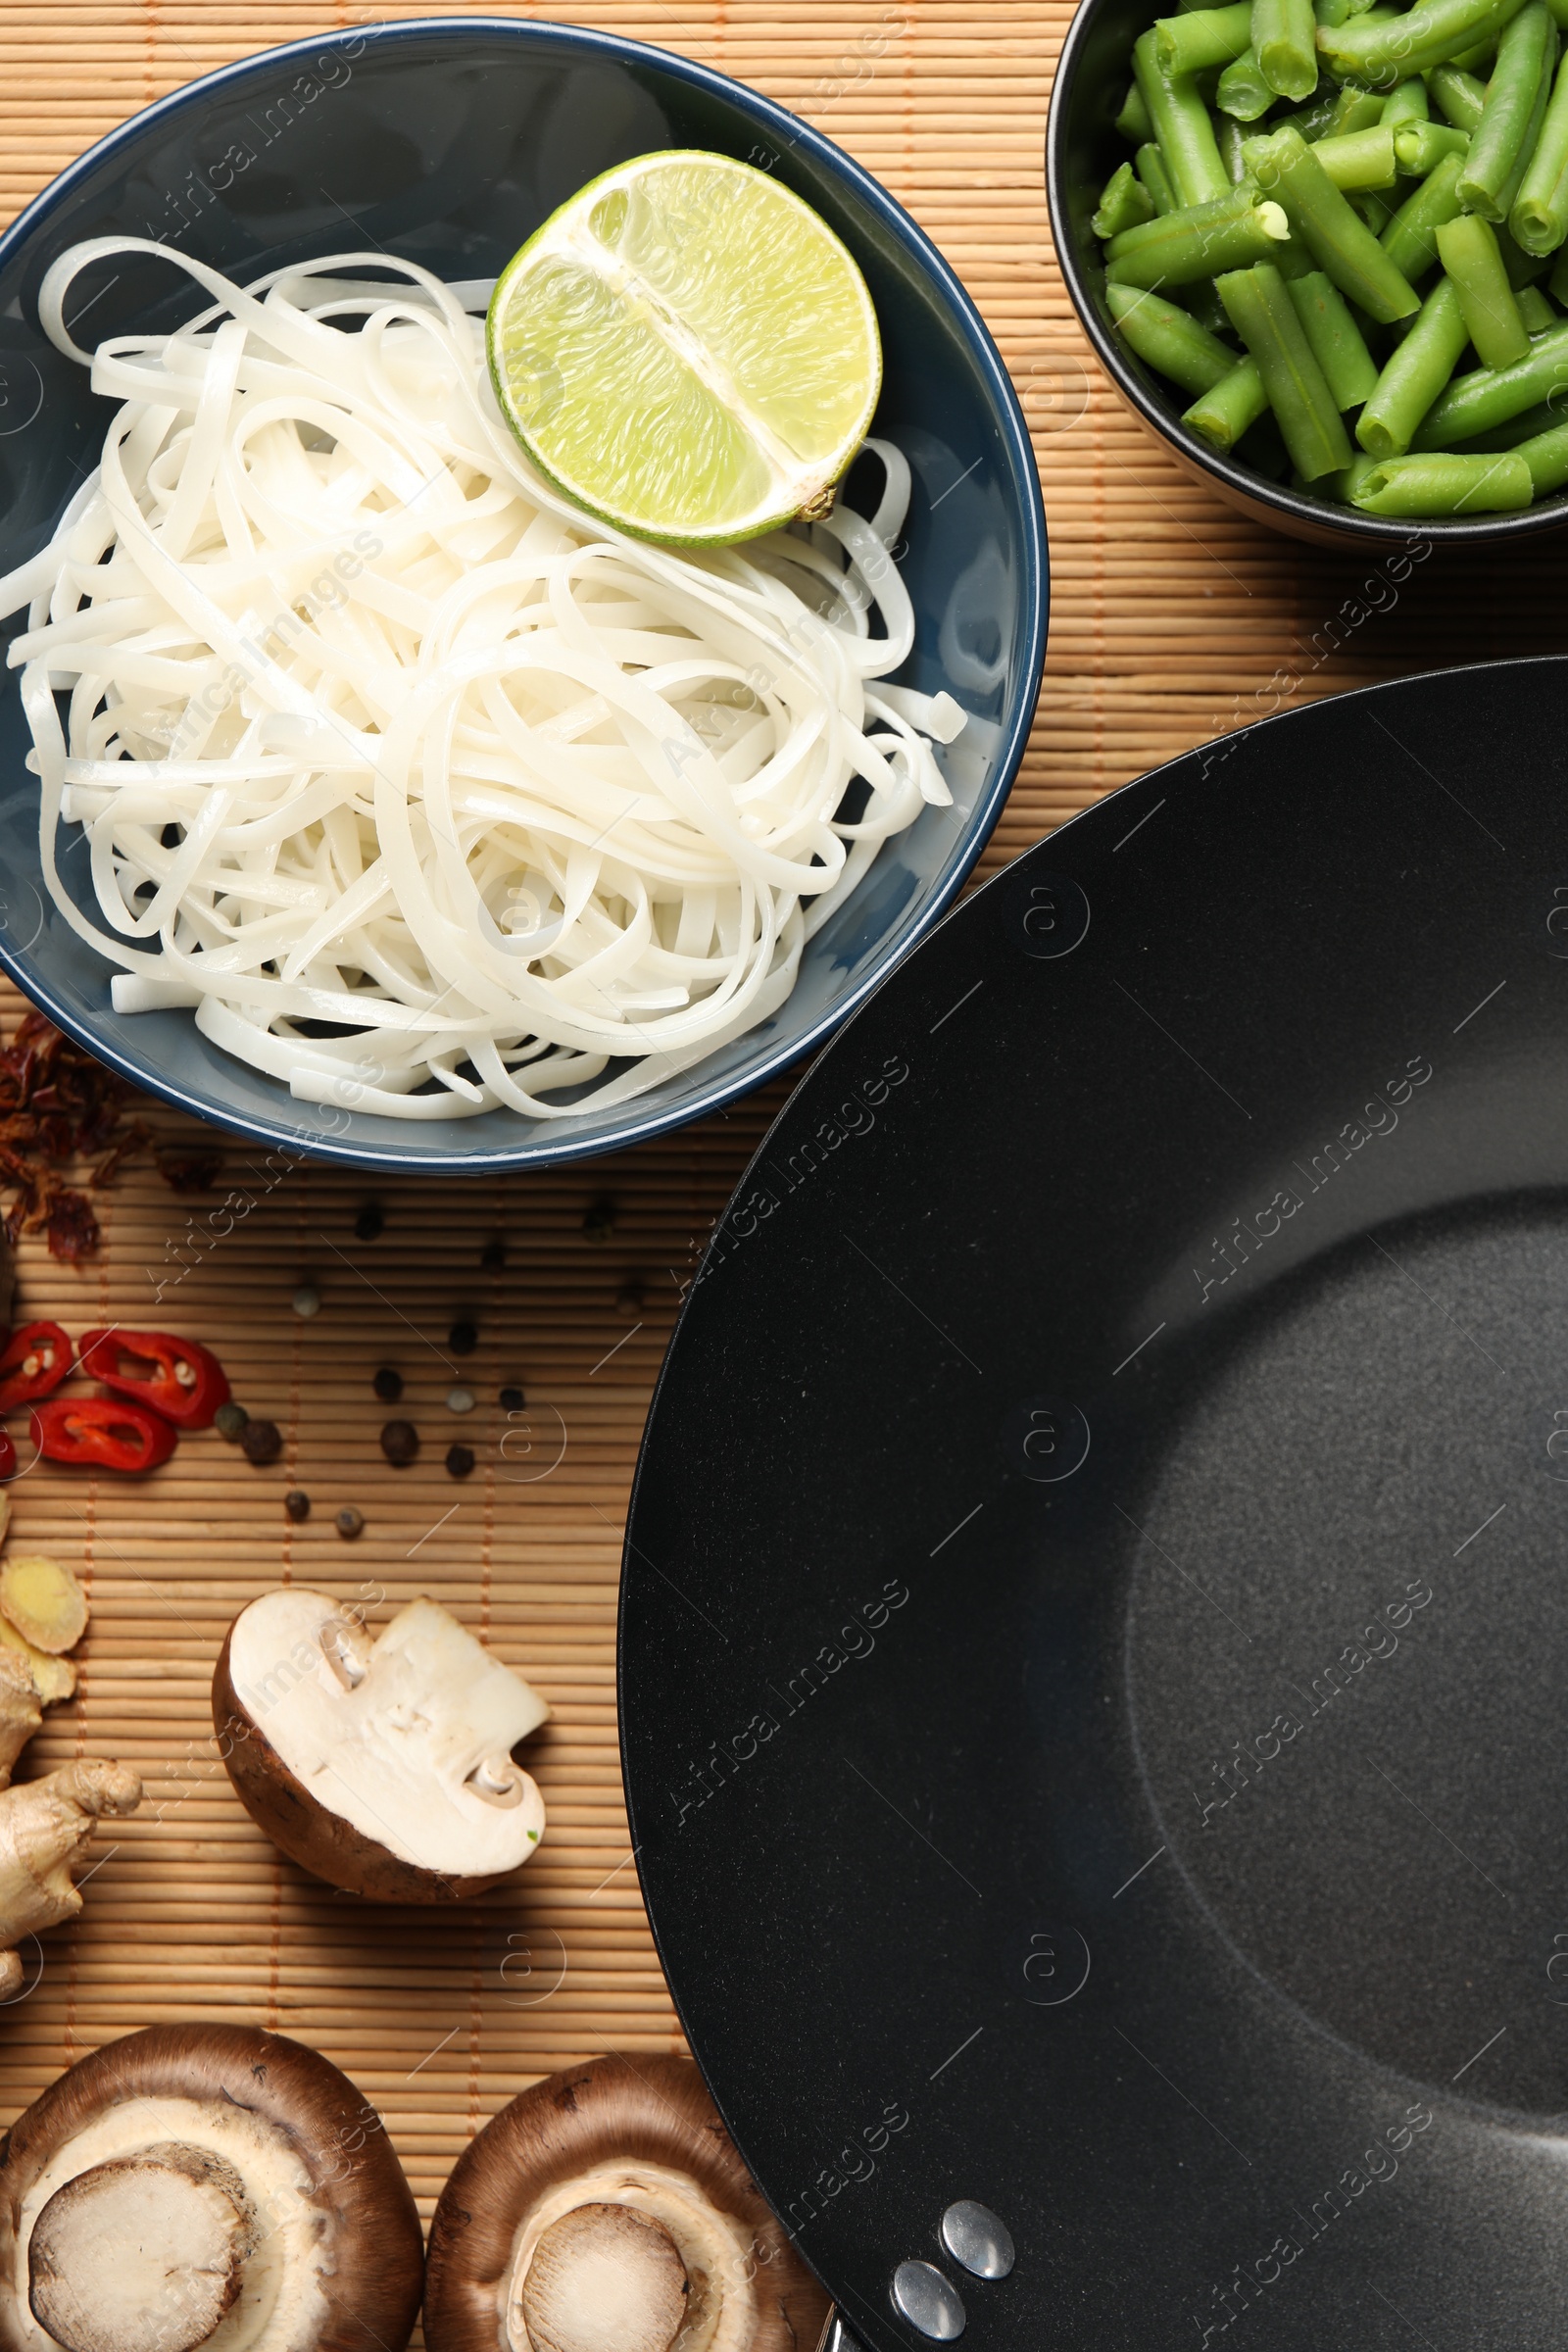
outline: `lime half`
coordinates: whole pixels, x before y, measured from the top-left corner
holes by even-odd
[[[506,268],[494,290],[487,321],[488,358],[500,404],[532,462],[577,505],[634,535],[689,545],[730,543],[770,529],[825,500],[867,432],[882,377],[876,313],[861,273],[841,241],[809,207],[759,170],[702,150],[673,150],[645,155],[593,180],[548,220]]]

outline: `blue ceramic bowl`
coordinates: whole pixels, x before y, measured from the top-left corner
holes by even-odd
[[[903,567],[919,618],[916,648],[902,677],[924,690],[949,689],[975,716],[943,760],[956,799],[890,842],[858,893],[810,943],[794,993],[775,1017],[627,1106],[537,1123],[509,1111],[425,1124],[318,1108],[209,1044],[185,1010],[122,1017],[111,1010],[108,967],[67,925],[41,886],[29,744],[13,676],[0,695],[0,965],[66,1030],[140,1087],[246,1137],[370,1169],[477,1170],[569,1159],[620,1148],[707,1113],[784,1068],[822,1041],[947,908],[990,833],[1024,748],[1043,662],[1047,609],[1046,532],[1029,441],[1004,368],[968,297],[934,248],[875,179],[787,111],[702,67],[613,36],[550,25],[466,17],[400,23],[291,44],[213,74],[137,116],[73,166],[0,238],[0,571],[31,556],[97,457],[111,409],[36,328],[36,289],[51,261],[76,239],[119,232],[174,242],[242,281],[292,259],[376,244],[455,279],[493,275],[550,212],[593,175],[647,150],[693,144],[769,169],[830,220],[864,270],[882,325],[886,382],[875,427],[906,450],[916,484]],[[192,316],[199,299],[185,278],[156,261],[119,260],[77,340]]]

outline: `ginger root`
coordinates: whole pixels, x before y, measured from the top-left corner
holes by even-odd
[[[88,1606],[84,1591],[73,1571],[44,1555],[11,1555],[0,1564],[0,1612],[30,1645],[46,1653],[61,1654],[79,1642],[88,1621]]]
[[[4,1615],[0,1613],[0,1644],[23,1656],[44,1705],[70,1699],[74,1694],[77,1681],[76,1666],[70,1657],[38,1650]]]
[[[9,1776],[23,1747],[41,1722],[41,1697],[24,1653],[0,1646],[0,2003],[15,1996],[24,1980],[18,1944],[23,1938],[80,1912],[83,1900],[72,1877],[72,1865],[102,1817],[118,1818],[133,1812],[141,1801],[142,1786],[136,1772],[114,1761],[74,1762],[33,1783],[12,1788]]]

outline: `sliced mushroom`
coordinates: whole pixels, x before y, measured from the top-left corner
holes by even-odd
[[[299,2043],[255,2028],[182,2026],[153,2028],[103,2047],[61,2078],[12,2127],[0,2165],[0,2345],[19,2352],[357,2352],[373,2343],[401,2352],[411,2335],[420,2294],[420,2231],[412,2193],[373,2110],[336,2067]]]
[[[228,1632],[213,1682],[214,1719],[230,1777],[251,1817],[291,1859],[331,1886],[380,1901],[445,1902],[479,1894],[531,1857],[544,1829],[544,1800],[511,1751],[549,1716],[546,1701],[438,1604],[422,1597],[404,1606],[374,1640],[325,1594],[292,1588],[266,1594],[239,1614]]]
[[[751,2180],[690,2060],[612,2055],[545,2080],[501,2110],[464,2153],[441,2195],[430,2232],[424,2317],[428,2352],[812,2352],[830,2306]]]

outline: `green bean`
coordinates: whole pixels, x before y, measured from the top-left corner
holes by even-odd
[[[1547,0],[1547,4],[1554,21],[1561,28],[1568,28],[1568,0]]]
[[[1380,244],[1387,259],[1410,282],[1424,275],[1437,257],[1436,230],[1443,222],[1456,217],[1461,208],[1454,188],[1463,163],[1456,155],[1445,158],[1402,204],[1381,235]]]
[[[1290,117],[1300,135],[1309,143],[1329,133],[1334,126],[1334,119],[1342,94],[1341,90],[1332,90],[1330,94],[1299,110]]]
[[[1352,12],[1348,0],[1314,0],[1314,13],[1315,23],[1320,25],[1336,25],[1344,24]]]
[[[1472,74],[1485,81],[1489,79],[1495,60],[1496,42],[1494,37],[1479,42],[1474,48],[1462,52],[1446,61],[1457,69]]]
[[[1374,237],[1381,238],[1383,231],[1394,217],[1393,208],[1385,196],[1373,191],[1360,191],[1351,195],[1349,201]]]
[[[1455,289],[1444,277],[1428,298],[1410,330],[1389,359],[1367,400],[1355,426],[1356,439],[1370,455],[1380,459],[1400,456],[1408,449],[1425,416],[1449,380],[1453,368],[1468,340],[1468,331]]]
[[[1115,120],[1114,127],[1129,143],[1137,146],[1152,139],[1153,126],[1136,78],[1130,85],[1121,110]]]
[[[1417,310],[1418,297],[1398,268],[1323,170],[1316,147],[1308,147],[1288,123],[1273,135],[1270,154],[1257,170],[1258,186],[1268,193],[1279,193],[1294,236],[1298,234],[1332,280],[1375,319],[1388,321]]]
[[[1268,402],[1256,363],[1249,357],[1208,392],[1201,396],[1185,414],[1182,421],[1221,454],[1228,454],[1250,426],[1267,412]]]
[[[1486,88],[1474,75],[1463,72],[1449,64],[1433,69],[1428,78],[1430,91],[1451,125],[1472,134],[1479,124],[1485,108]]]
[[[1558,323],[1560,315],[1538,286],[1528,285],[1515,291],[1515,299],[1520,317],[1529,337],[1543,332]]]
[[[1426,83],[1417,75],[1401,81],[1383,103],[1380,121],[1395,129],[1405,122],[1429,121],[1430,117],[1430,101]]]
[[[1335,104],[1334,116],[1324,135],[1336,136],[1346,135],[1376,126],[1382,120],[1385,101],[1381,93],[1364,89],[1353,83],[1347,83],[1342,86]]]
[[[1162,156],[1157,146],[1152,141],[1139,148],[1134,160],[1137,173],[1149,196],[1155,216],[1171,215],[1178,209],[1176,196]]]
[[[1148,192],[1137,178],[1130,162],[1123,162],[1103,189],[1092,221],[1093,232],[1102,240],[1107,240],[1126,228],[1139,224],[1153,217],[1153,207]]]
[[[1106,287],[1107,303],[1116,325],[1128,345],[1143,360],[1192,395],[1209,391],[1238,366],[1238,354],[1221,342],[1187,312],[1152,291],[1133,288],[1110,282]]]
[[[1223,115],[1216,124],[1216,137],[1222,161],[1233,184],[1239,184],[1248,174],[1242,152],[1245,134],[1239,122]]]
[[[1568,62],[1566,58],[1558,71],[1537,143],[1525,169],[1507,218],[1512,236],[1527,253],[1548,253],[1568,240]]]
[[[1568,424],[1559,424],[1518,444],[1515,453],[1528,466],[1535,496],[1545,496],[1568,485]]]
[[[1347,302],[1324,272],[1315,271],[1288,283],[1288,290],[1307,339],[1340,412],[1360,406],[1373,390],[1379,372]]]
[[[1233,325],[1258,368],[1263,386],[1295,466],[1309,481],[1349,464],[1350,449],[1332,391],[1312,350],[1285,281],[1271,265],[1263,263],[1216,276],[1216,285]]]
[[[1254,51],[1250,47],[1243,55],[1226,68],[1220,78],[1216,94],[1216,101],[1221,110],[1238,120],[1248,122],[1257,120],[1273,104],[1276,95],[1264,78]]]
[[[1446,155],[1453,154],[1465,159],[1470,145],[1469,135],[1449,125],[1420,121],[1404,122],[1393,132],[1396,169],[1401,175],[1425,178]]]
[[[1290,234],[1286,216],[1280,206],[1262,199],[1251,182],[1245,182],[1221,199],[1200,207],[1184,209],[1121,233],[1106,248],[1107,275],[1127,284],[1152,287],[1182,285],[1262,259]]]
[[[1453,286],[1477,355],[1485,367],[1499,370],[1526,357],[1531,343],[1500,259],[1494,230],[1488,221],[1476,214],[1463,214],[1437,231],[1439,257],[1447,279]]]
[[[1357,452],[1352,455],[1350,466],[1332,478],[1330,483],[1316,486],[1322,489],[1331,488],[1335,496],[1346,503],[1353,503],[1355,489],[1368,473],[1376,467],[1379,462],[1363,453]]]
[[[1496,231],[1499,249],[1510,284],[1517,290],[1548,274],[1553,265],[1551,255],[1539,256],[1527,255],[1519,248],[1505,224],[1497,223]]]
[[[1377,126],[1346,135],[1326,137],[1316,142],[1310,150],[1335,185],[1344,191],[1377,190],[1392,187],[1396,177],[1396,136],[1393,129]],[[1257,140],[1248,142],[1250,147],[1263,143]]]
[[[1188,76],[1168,74],[1160,69],[1155,53],[1156,32],[1152,28],[1140,37],[1133,49],[1134,70],[1154,128],[1155,137],[1180,205],[1186,209],[1222,197],[1231,187],[1219,155],[1209,114]]]
[[[1517,511],[1532,504],[1533,484],[1530,466],[1516,452],[1505,456],[1436,454],[1418,458],[1401,457],[1384,461],[1365,475],[1352,490],[1353,504],[1362,512],[1385,516],[1408,517]]]
[[[1227,65],[1246,50],[1250,41],[1251,0],[1234,0],[1234,5],[1200,8],[1180,16],[1155,21],[1155,59],[1165,74],[1197,74],[1212,67]]]
[[[1317,29],[1310,0],[1252,0],[1251,43],[1263,78],[1278,95],[1295,100],[1306,99],[1315,89],[1318,81]]]
[[[1363,20],[1318,30],[1318,46],[1333,72],[1383,87],[1450,60],[1488,38],[1495,37],[1524,4],[1526,0],[1425,0],[1388,24],[1372,24]]]
[[[1534,339],[1527,357],[1502,370],[1479,369],[1455,379],[1433,405],[1416,435],[1413,446],[1423,451],[1444,451],[1489,432],[1568,386],[1568,325],[1567,321]]]
[[[1483,111],[1456,189],[1463,207],[1494,222],[1507,217],[1503,193],[1523,146],[1543,75],[1549,73],[1557,36],[1543,0],[1529,0],[1503,31]]]

